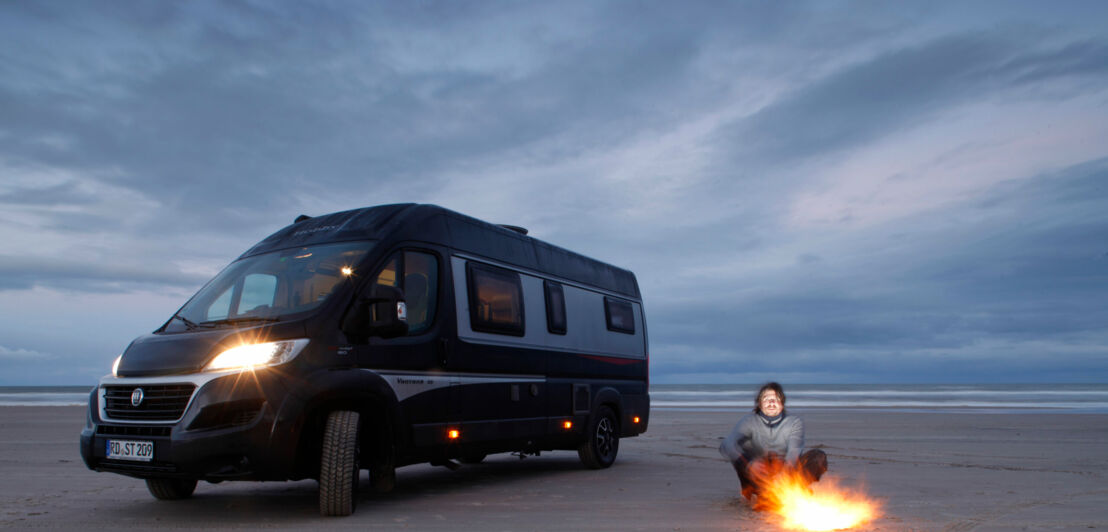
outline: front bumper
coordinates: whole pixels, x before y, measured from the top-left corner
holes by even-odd
[[[210,375],[200,374],[186,378],[197,386],[181,417],[171,421],[131,421],[108,418],[101,404],[102,396],[98,390],[105,386],[132,385],[136,387],[181,382],[175,378],[107,379],[91,395],[88,419],[80,438],[81,456],[90,469],[117,473],[140,478],[190,478],[214,481],[237,479],[278,480],[296,477],[295,461],[299,420],[296,397],[288,391],[280,376],[266,371]],[[149,441],[154,443],[153,459],[147,462],[106,458],[108,442],[114,440]]]

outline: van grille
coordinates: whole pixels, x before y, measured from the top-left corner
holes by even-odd
[[[264,399],[248,399],[210,405],[204,407],[189,426],[188,430],[196,430],[203,429],[207,430],[225,428],[246,425],[255,419],[263,407]]]
[[[105,386],[105,412],[109,419],[141,421],[175,421],[182,416],[196,387],[192,384],[168,384],[168,385],[116,386]],[[132,395],[137,387],[143,389],[143,400],[137,407],[132,404]]]

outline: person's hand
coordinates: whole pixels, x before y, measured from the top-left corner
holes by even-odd
[[[776,454],[772,452],[763,457],[751,462],[748,467],[752,478],[764,480],[776,475],[784,466],[784,461]]]
[[[755,460],[749,464],[748,469],[752,478],[757,479],[765,479],[769,474],[769,467],[765,460]]]

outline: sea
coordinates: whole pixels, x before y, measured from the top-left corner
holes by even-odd
[[[794,411],[815,410],[876,410],[909,412],[1004,413],[1047,412],[1052,413],[1108,413],[1108,384],[819,384],[793,385],[785,385],[787,408]],[[709,411],[739,412],[752,410],[759,384],[742,385],[720,384],[652,384],[650,388],[652,410]]]
[[[815,410],[877,410],[910,412],[1003,413],[1047,412],[1052,413],[1108,413],[1108,384],[787,384],[786,390],[788,408],[796,411]],[[758,384],[652,384],[650,388],[651,406],[653,410],[720,412],[739,412],[751,410]],[[0,386],[0,406],[86,406],[92,386]]]

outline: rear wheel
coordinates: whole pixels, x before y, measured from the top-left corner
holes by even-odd
[[[320,513],[324,516],[346,516],[352,514],[356,507],[360,475],[359,448],[359,413],[351,411],[336,411],[329,414],[324,431],[321,456],[319,482]]]
[[[578,451],[580,459],[585,466],[591,469],[600,469],[610,467],[614,462],[618,453],[619,439],[619,424],[614,412],[607,406],[600,406],[591,420],[587,432],[587,440],[579,446]]]
[[[197,485],[197,480],[164,478],[154,478],[150,479],[146,479],[146,484],[149,491],[154,497],[160,500],[176,500],[188,498],[192,495]]]

